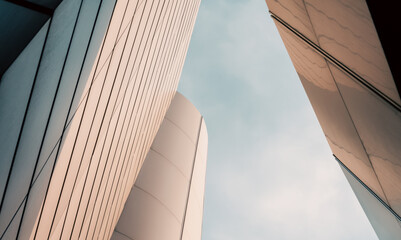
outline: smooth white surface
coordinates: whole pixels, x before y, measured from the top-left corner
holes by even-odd
[[[180,94],[176,93],[161,127],[147,156],[125,206],[111,239],[118,239],[123,235],[127,236],[132,239],[150,240],[167,239],[179,240],[182,234],[182,239],[201,239],[201,234],[203,207],[203,201],[206,167],[207,145],[207,131],[203,120],[200,114],[191,103]],[[193,143],[189,136],[192,133],[197,133]],[[171,119],[178,120],[173,122]]]

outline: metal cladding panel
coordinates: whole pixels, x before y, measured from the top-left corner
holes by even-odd
[[[387,64],[386,58],[367,5],[365,0],[330,1],[308,0],[292,0],[288,1],[272,0],[266,0],[269,10],[276,16],[280,18],[301,34],[325,51],[360,77],[364,81],[366,81],[383,94],[400,106],[401,100],[388,63]]]
[[[334,66],[330,64],[330,68],[348,109],[351,117],[360,136],[380,182],[390,206],[399,215],[401,215],[401,187],[400,185],[401,179],[401,112],[394,108],[370,91],[354,81],[348,76]]]
[[[401,104],[401,101],[382,47],[368,8],[365,0],[330,1],[312,0],[305,0],[305,5],[318,41],[318,45],[330,54],[355,72],[371,84],[380,91],[399,104]]]
[[[197,124],[198,119],[197,112],[196,108],[188,107],[193,105],[188,101],[181,100],[181,101],[176,100],[174,105],[171,105],[165,117],[165,118],[181,127],[188,136],[193,143],[195,143],[198,137]],[[176,94],[174,99],[184,98],[181,94]],[[185,118],[179,117],[183,115],[187,116]]]
[[[266,0],[267,5],[270,11],[275,14],[281,18],[285,19],[288,23],[299,31],[313,42],[317,43],[317,39],[315,34],[306,9],[305,4],[303,0]]]
[[[40,58],[40,54],[46,35],[48,24],[46,24],[38,33],[9,69],[3,77],[0,87],[0,133],[0,151],[1,155],[0,168],[0,194],[1,198],[3,195],[8,175],[14,152],[13,151],[16,146],[21,125],[23,121],[25,110],[27,106],[30,92],[32,87],[33,81]],[[24,67],[24,71],[20,70]]]
[[[277,25],[284,43],[295,67],[325,135],[328,142],[334,154],[340,159],[362,180],[378,195],[386,202],[385,196],[372,166],[350,116],[336,85],[326,61],[323,57],[319,55],[311,48],[295,37],[285,28],[278,24]]]
[[[168,239],[200,239],[202,222],[204,189],[206,168],[207,148],[207,130],[203,119],[200,114],[190,102],[177,92],[174,98],[161,127],[158,132],[137,179],[131,191],[120,218],[111,239],[141,239],[145,240]],[[191,132],[197,132],[194,140],[191,136]],[[181,154],[185,148],[188,154]]]
[[[378,198],[377,203],[388,209],[387,213],[392,214],[396,220],[392,224],[398,228],[401,211],[401,190],[400,186],[401,178],[401,151],[401,115],[400,98],[373,21],[366,2],[362,0],[352,1],[326,1],[304,0],[305,8],[318,41],[309,38],[298,25],[304,22],[302,13],[298,14],[299,21],[294,23],[294,17],[287,17],[279,11],[272,13],[280,33],[332,150],[335,155],[353,175],[369,189],[370,198]],[[379,237],[386,239],[394,239],[400,236],[399,230],[393,231],[390,222],[388,235],[386,235],[386,225],[377,224],[377,219],[385,218],[382,213],[377,213],[378,206],[368,203],[363,207]],[[382,28],[378,32],[388,31],[392,26],[382,26],[388,18],[376,14],[375,22],[379,21]],[[391,6],[382,3],[380,11],[384,13],[386,8]],[[289,1],[288,6],[298,1]],[[353,187],[357,195],[360,191]],[[369,211],[376,213],[370,215]]]
[[[0,217],[2,221],[15,223],[19,226],[18,237],[26,239],[31,233],[34,222],[37,218],[44,197],[58,149],[60,139],[67,127],[66,118],[71,112],[70,103],[74,97],[78,98],[79,91],[74,90],[75,84],[79,82],[86,82],[87,77],[82,70],[93,64],[94,59],[90,56],[98,52],[99,44],[107,26],[96,24],[97,32],[92,34],[89,48],[89,36],[94,26],[94,20],[83,23],[80,17],[83,13],[80,9],[84,4],[80,1],[66,1],[60,5],[47,25],[45,35],[44,46],[37,55],[39,62],[35,67],[35,73],[23,81],[32,81],[27,97],[26,105],[16,110],[24,113],[24,120],[20,122],[8,121],[5,126],[11,125],[10,129],[14,127],[18,127],[16,143],[14,147],[7,149],[14,153],[11,157],[3,158],[3,162],[10,162],[10,166],[6,168],[8,178],[5,182],[6,186],[1,204],[1,212]],[[8,75],[9,71],[14,68],[18,71],[23,72],[24,68],[18,68],[17,64],[20,55],[3,77],[3,81],[14,81]],[[90,4],[92,11],[87,12],[89,16],[97,12],[96,2]],[[24,52],[34,54],[37,49],[28,45]],[[20,220],[11,214],[17,209],[23,213]],[[76,31],[83,25],[90,23],[84,34],[80,35],[82,31]],[[100,14],[98,19],[107,18],[107,14]],[[3,85],[5,92],[14,90]],[[5,102],[14,102],[14,98],[8,98]],[[68,78],[75,72],[76,78]],[[71,70],[66,74],[66,69]]]
[[[202,236],[203,201],[204,200],[205,182],[206,167],[207,157],[207,151],[208,139],[206,126],[203,118],[201,128],[199,135],[198,146],[194,166],[192,178],[191,187],[188,200],[185,220],[182,235],[182,239],[195,240],[195,239],[200,240]]]
[[[16,148],[8,149],[14,152],[12,159],[12,168],[8,176],[5,195],[3,194],[0,219],[11,219],[15,211],[19,209],[21,203],[24,199],[29,189],[36,166],[36,158],[40,153],[42,146],[42,142],[48,126],[47,121],[51,113],[54,96],[57,92],[59,84],[59,77],[62,72],[63,63],[68,51],[69,41],[72,34],[75,20],[79,6],[78,0],[65,2],[62,7],[71,13],[67,19],[64,15],[61,21],[57,13],[49,24],[48,33],[46,37],[46,43],[42,52],[41,59],[34,80],[34,84],[28,100],[28,106],[25,112],[23,126],[19,132],[19,136]],[[35,160],[28,161],[30,158]]]
[[[344,166],[340,164],[342,170],[353,190],[358,200],[365,212],[368,218],[376,233],[380,240],[389,240],[398,239],[401,234],[401,226],[398,221],[390,211],[376,198],[370,193],[368,189],[363,186],[354,175],[347,170]]]
[[[158,134],[165,136],[174,137],[175,141],[178,142],[181,147],[181,151],[177,151],[165,144],[166,139],[159,137],[155,139],[152,145],[152,149],[157,152],[162,153],[166,158],[171,159],[176,159],[175,163],[179,168],[183,170],[183,173],[186,178],[189,178],[191,174],[192,163],[186,159],[193,157],[193,152],[190,147],[195,144],[183,133],[178,131],[172,126],[176,125],[172,122],[167,120],[162,123],[162,127],[159,130]]]
[[[25,239],[60,238],[85,238],[108,239],[113,231],[129,193],[176,90],[199,5],[199,1],[113,0],[74,0],[61,2],[50,19],[3,76],[0,88],[0,103],[1,141],[6,151],[1,151],[1,176],[0,237]],[[24,66],[28,60],[32,69]],[[26,85],[22,92],[20,85]]]

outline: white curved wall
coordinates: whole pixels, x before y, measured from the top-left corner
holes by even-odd
[[[130,193],[120,218],[111,239],[119,240],[133,239],[137,240],[182,239],[201,239],[201,234],[206,163],[208,138],[205,123],[201,115],[191,103],[177,92],[153,143],[137,179]]]

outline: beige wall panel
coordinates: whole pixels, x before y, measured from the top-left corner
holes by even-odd
[[[305,5],[303,0],[266,0],[267,5],[270,11],[285,21],[304,35],[310,40],[317,43],[317,39],[314,32],[313,28],[309,19],[308,13],[306,10]]]
[[[127,200],[127,203],[116,227],[115,232],[119,232],[133,239],[149,240],[152,239],[164,239],[168,240],[179,239],[181,232],[181,224],[171,213],[167,207],[162,204],[156,199],[150,195],[135,187],[132,190],[130,195]],[[129,204],[134,201],[136,204]]]
[[[186,105],[193,105],[188,101],[183,100],[179,101],[175,100],[175,104],[171,105],[166,115],[167,119],[174,123],[186,133],[187,133],[191,141],[195,143],[198,136],[198,121],[197,110],[194,108]],[[185,98],[181,95],[177,94],[174,98]],[[179,117],[183,115],[188,117]],[[187,110],[189,112],[183,112]]]
[[[205,181],[206,167],[207,157],[203,156],[205,152],[204,151],[201,155],[198,147],[198,151],[196,156],[194,169],[191,184],[191,194],[195,195],[196,204],[197,204],[199,209],[203,210],[203,203],[205,187]]]
[[[385,56],[378,36],[367,5],[364,0],[347,0],[343,1],[321,0],[305,0],[305,5],[310,18],[318,40],[318,44],[326,51],[362,77],[387,96],[401,105],[401,101]]]
[[[205,146],[207,147],[207,140],[208,142],[206,127],[203,119],[198,143],[198,147],[196,155],[194,168],[192,177],[190,193],[187,208],[182,238],[183,239],[193,240],[196,239],[200,240],[201,239],[203,211],[205,184],[206,164],[207,160]]]
[[[200,114],[191,103],[180,94],[176,93],[164,120],[158,132],[137,179],[125,205],[120,218],[111,239],[118,239],[123,236],[132,239],[200,239],[202,222],[207,149],[207,132],[205,124]],[[194,143],[190,138],[191,133],[196,132],[196,137]],[[183,129],[189,130],[186,133]]]
[[[310,101],[328,142],[334,154],[378,195],[386,202],[386,199],[373,168],[361,142],[357,131],[334,81],[325,59],[319,55],[313,50],[290,33],[283,27],[279,24],[276,24],[285,45]]]
[[[371,92],[354,81],[348,76],[330,64],[330,68],[337,83],[352,118],[364,145],[367,153],[372,163],[385,194],[392,209],[399,215],[401,215],[401,188],[400,184],[401,180],[401,113],[388,104]]]
[[[186,198],[189,185],[188,178],[185,177],[181,170],[167,159],[155,152],[150,150],[145,161],[146,162],[143,166],[135,185],[137,188],[146,189],[148,193],[163,203],[174,215],[178,221],[182,219],[184,214],[184,209],[181,208],[186,202]],[[140,174],[143,173],[151,172],[153,174]],[[169,187],[174,185],[174,188]]]
[[[188,201],[188,205],[186,211],[186,216],[183,231],[182,238],[180,239],[187,240],[201,240],[202,225],[203,211],[203,198],[202,200],[202,204],[199,200],[199,197],[191,192]]]
[[[188,137],[184,132],[177,130],[177,127],[171,122],[168,120],[163,122],[155,139],[152,145],[152,149],[156,152],[168,159],[174,159],[174,163],[183,173],[187,179],[190,179],[192,164],[192,162],[187,160],[193,158],[194,154],[194,144]],[[178,143],[176,144],[182,148],[178,151],[165,143],[173,139]]]

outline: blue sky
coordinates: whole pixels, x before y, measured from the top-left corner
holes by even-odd
[[[343,174],[333,157],[309,102],[263,0],[202,0],[180,82],[179,89],[198,109],[203,115],[207,124],[209,139],[209,146],[203,226],[203,240],[251,239],[377,239],[375,234]]]

